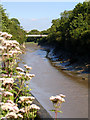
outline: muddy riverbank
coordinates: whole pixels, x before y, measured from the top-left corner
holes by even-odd
[[[88,74],[90,74],[90,66],[89,62],[90,64],[89,56],[87,55],[82,56],[74,55],[73,53],[73,55],[68,52],[64,51],[65,50],[55,51],[55,48],[54,47],[42,46],[43,49],[47,51],[47,53],[46,57],[50,60],[51,64],[59,70],[62,70],[68,73],[70,74],[68,75],[74,76],[72,75],[77,76],[81,76],[82,78],[82,80],[88,80]]]

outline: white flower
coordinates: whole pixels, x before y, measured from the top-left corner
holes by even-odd
[[[6,36],[9,34],[6,32],[2,32],[1,36],[5,37]]]
[[[23,66],[28,70],[31,70],[33,68],[26,65]]]
[[[17,114],[18,117],[23,118],[23,115],[19,114]]]
[[[15,48],[20,51],[20,48],[16,46]]]
[[[3,82],[4,87],[6,84],[13,84],[14,81],[13,78],[6,78]]]
[[[0,50],[2,50],[2,51],[7,49],[7,47],[1,46],[0,45]]]
[[[59,95],[63,98],[67,97],[65,95],[61,94]]]
[[[13,112],[14,110],[17,114],[19,112],[19,108],[17,106],[13,106]]]
[[[0,88],[0,91],[4,91],[4,88]]]
[[[19,75],[15,77],[17,77],[19,79],[23,77]]]
[[[23,101],[34,100],[35,98],[31,96],[21,96],[20,99],[23,103]]]
[[[28,77],[31,81],[32,77],[29,76],[31,75],[27,73],[27,74],[25,75],[27,79]]]
[[[31,77],[35,77],[35,74],[31,74],[27,73],[26,76]]]
[[[2,110],[6,110],[13,111],[12,105],[13,106],[11,103],[4,103],[1,107]]]
[[[0,31],[0,36],[2,33],[2,31]]]
[[[20,67],[16,67],[16,70],[23,72],[25,71],[21,68]]]
[[[26,101],[26,104],[32,104],[32,101]]]
[[[11,100],[7,100],[7,103],[12,103],[10,104],[15,105],[15,103]]]
[[[59,103],[65,102],[65,99],[59,95],[55,95],[57,96],[52,96],[50,97],[50,101],[53,101],[51,102],[56,103],[61,102]]]
[[[19,45],[19,44],[16,40],[12,40],[13,44]]]
[[[7,56],[9,54],[5,53],[4,52],[3,56]]]
[[[26,73],[20,72],[18,72],[19,75],[24,76],[25,74]]]
[[[16,50],[10,50],[9,53],[13,54],[11,55],[18,54],[18,51]]]
[[[0,106],[4,104],[4,102],[0,102]]]
[[[10,34],[8,34],[6,38],[9,39],[11,39],[12,35]]]
[[[9,112],[8,115],[7,113],[5,117],[8,118],[17,118],[17,114],[14,112]]]
[[[1,81],[5,80],[5,78],[0,78],[0,82]]]
[[[30,106],[30,110],[31,109],[39,110],[41,108],[37,106],[38,105],[33,104]]]
[[[7,102],[9,103],[5,103],[1,106],[2,110],[6,110],[7,112],[7,110],[17,113],[19,112],[19,109],[16,104],[12,102],[11,104],[11,101]]]
[[[6,117],[2,117],[1,120],[7,120],[7,118]]]
[[[25,110],[26,109],[22,108],[18,111],[24,113],[25,113]]]
[[[6,91],[2,94],[5,96],[12,96],[14,95],[10,92]]]

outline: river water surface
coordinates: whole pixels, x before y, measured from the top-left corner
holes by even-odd
[[[26,54],[23,54],[21,57],[22,61],[29,66],[33,67],[32,68],[31,73],[34,73],[35,75],[35,77],[30,81],[29,82],[29,87],[32,89],[31,92],[37,99],[40,103],[49,113],[52,117],[54,117],[54,113],[49,110],[53,109],[53,106],[50,100],[49,99],[50,96],[59,94],[61,93],[66,95],[66,102],[62,104],[61,111],[62,109],[63,113],[58,113],[58,118],[88,118],[88,82],[83,80],[79,77],[74,76],[70,76],[70,74],[65,73],[67,72],[60,71],[53,66],[52,65],[51,63],[46,57],[47,52],[43,50],[39,47],[36,45],[30,44],[26,44]],[[21,64],[20,64],[21,66],[23,65]]]

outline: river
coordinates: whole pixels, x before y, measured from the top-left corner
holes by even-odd
[[[49,99],[50,96],[59,94],[61,93],[66,95],[66,99],[65,97],[66,102],[62,104],[61,111],[64,113],[58,113],[58,118],[88,118],[88,81],[82,80],[81,77],[76,77],[75,75],[71,77],[68,71],[67,73],[62,70],[61,71],[55,68],[52,64],[46,57],[47,52],[38,46],[33,44],[26,44],[26,54],[21,55],[21,58],[24,64],[28,64],[27,65],[32,67],[31,73],[34,73],[35,75],[35,77],[30,81],[29,82],[29,87],[32,89],[31,92],[37,99],[40,103],[49,113],[52,117],[54,117],[54,113],[49,110],[53,109],[53,106],[50,100]],[[21,64],[19,65],[23,67],[23,65]]]

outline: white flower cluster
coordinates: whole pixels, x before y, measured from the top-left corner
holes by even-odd
[[[2,70],[6,71],[5,72],[4,74],[3,72],[1,79],[0,77],[0,81],[2,84],[2,88],[0,88],[0,94],[1,94],[3,99],[5,99],[1,101],[3,102],[0,102],[1,109],[7,113],[0,119],[5,119],[10,118],[14,119],[23,118],[24,116],[24,114],[28,114],[29,113],[31,109],[39,110],[40,109],[37,105],[33,104],[32,103],[35,98],[31,96],[21,96],[20,92],[22,88],[22,85],[23,87],[26,80],[30,80],[35,76],[34,74],[30,74],[29,71],[30,70],[33,68],[27,65],[24,65],[24,66],[26,70],[23,69],[19,67],[15,67],[17,66],[17,62],[16,61],[18,58],[19,54],[22,54],[22,51],[21,51],[19,43],[15,40],[9,40],[7,39],[11,39],[12,35],[5,32],[1,32],[0,30],[0,41],[1,45],[0,46],[0,50],[2,54]],[[13,86],[16,79],[20,80],[21,85],[19,90],[18,91],[18,92],[15,97],[14,97]],[[19,103],[17,104],[13,102],[17,97],[19,98],[19,100],[17,103]],[[18,109],[18,104],[19,104],[21,104],[24,103],[24,106],[20,108],[19,107]],[[15,73],[13,73],[13,70],[15,70]],[[19,97],[18,96],[20,93],[20,97]]]
[[[58,103],[60,102],[61,103],[65,102],[65,98],[64,100],[65,96],[66,95],[61,94],[60,95],[52,96],[50,97],[50,101],[52,101],[52,102],[57,104]]]

